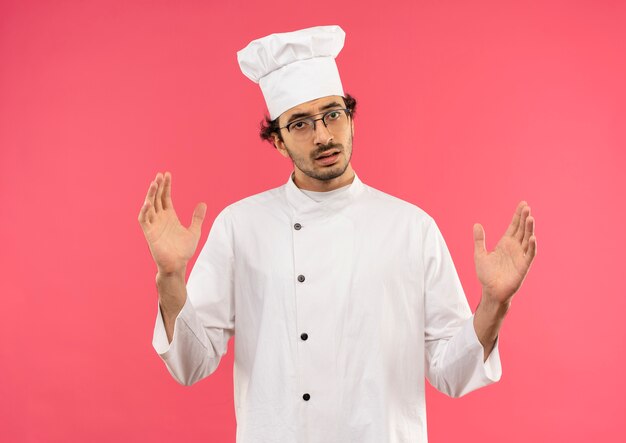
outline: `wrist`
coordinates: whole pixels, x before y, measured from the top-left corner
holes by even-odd
[[[167,270],[162,268],[157,268],[156,280],[157,286],[163,283],[167,283],[175,281],[180,281],[181,279],[184,283],[186,271],[186,266],[180,268],[172,270],[170,269]]]
[[[511,297],[507,298],[503,301],[497,297],[491,295],[487,289],[483,288],[480,302],[474,314],[473,325],[478,339],[484,349],[484,361],[486,361],[494,347],[504,319],[511,305]]]
[[[159,302],[163,316],[169,318],[175,318],[184,305],[186,298],[185,269],[175,272],[158,272],[156,276],[156,283]]]
[[[491,294],[487,289],[483,288],[480,303],[479,303],[485,311],[495,315],[504,315],[509,309],[511,305],[512,297],[509,297],[504,300]]]

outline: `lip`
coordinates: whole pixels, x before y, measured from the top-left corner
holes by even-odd
[[[323,156],[327,156],[330,154],[335,154],[341,151],[338,149],[331,149],[324,152],[319,156],[316,159],[316,160],[321,158]]]
[[[332,155],[324,157],[319,158],[319,156],[316,160],[316,161],[323,165],[329,165],[333,164],[338,160],[340,151],[335,151]]]

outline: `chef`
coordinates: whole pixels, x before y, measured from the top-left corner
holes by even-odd
[[[476,273],[482,285],[482,298],[476,312],[472,314],[446,244],[433,218],[420,208],[366,185],[351,167],[355,100],[344,92],[335,61],[346,36],[339,26],[322,26],[287,33],[275,34],[253,41],[237,55],[243,74],[259,83],[270,115],[265,133],[279,153],[292,160],[294,168],[284,185],[231,204],[218,214],[186,284],[184,272],[197,247],[207,206],[202,203],[196,207],[190,227],[181,226],[171,200],[171,175],[159,173],[150,185],[138,218],[158,270],[156,278],[159,304],[152,344],[172,375],[180,384],[191,385],[214,372],[234,335],[234,390],[238,442],[371,443],[426,442],[425,378],[441,392],[455,398],[499,380],[501,373],[497,335],[514,295],[521,286],[536,253],[535,224],[526,201],[519,204],[509,227],[492,252],[486,250],[482,225],[474,225]]]

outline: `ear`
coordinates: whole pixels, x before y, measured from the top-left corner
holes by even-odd
[[[289,156],[284,143],[280,138],[277,133],[273,133],[273,143],[278,152],[286,158]]]

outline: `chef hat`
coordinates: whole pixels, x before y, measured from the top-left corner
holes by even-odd
[[[243,73],[255,83],[259,83],[272,120],[287,110],[302,103],[318,98],[333,95],[343,96],[343,90],[335,60],[344,45],[345,33],[338,25],[313,27],[292,32],[274,34],[252,41],[243,49],[237,52],[238,62]]]

